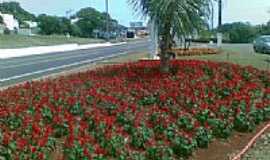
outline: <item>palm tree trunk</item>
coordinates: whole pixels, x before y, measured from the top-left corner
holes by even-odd
[[[165,51],[161,51],[161,56],[160,57],[161,61],[160,68],[161,72],[166,73],[168,73],[170,70],[170,55]]]
[[[170,37],[170,34],[167,33],[161,36],[160,45],[161,52],[160,57],[161,62],[160,66],[161,72],[166,73],[168,73],[170,70],[170,61],[171,55],[170,55],[172,44]]]

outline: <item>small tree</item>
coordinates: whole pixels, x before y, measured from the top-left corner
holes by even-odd
[[[3,24],[4,23],[3,18],[0,14],[0,24]]]
[[[133,4],[136,11],[142,12],[144,16],[148,16],[155,24],[155,29],[157,30],[159,38],[159,47],[161,51],[160,57],[161,59],[161,71],[165,72],[169,72],[169,67],[170,53],[173,43],[174,34],[179,37],[186,37],[189,35],[193,34],[194,30],[195,30],[201,26],[203,19],[209,12],[209,8],[210,0],[128,0]]]
[[[28,28],[29,30],[30,26],[30,25],[24,21],[20,22],[20,28]]]

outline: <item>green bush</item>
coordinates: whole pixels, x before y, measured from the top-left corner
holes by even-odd
[[[7,28],[4,29],[4,34],[6,35],[10,35],[11,33],[11,31]]]

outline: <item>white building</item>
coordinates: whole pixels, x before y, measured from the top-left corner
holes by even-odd
[[[77,23],[80,19],[81,18],[73,18],[75,19],[71,19],[71,24],[73,24]]]
[[[19,29],[19,24],[18,20],[16,20],[14,16],[10,14],[2,14],[0,11],[0,14],[3,19],[3,20],[5,27],[12,31],[16,29]]]
[[[29,21],[23,21],[30,26],[28,27],[30,28],[34,28],[38,27],[38,23],[37,22]]]
[[[38,24],[37,22],[29,21],[22,21],[28,26],[23,25],[23,26],[21,25],[17,33],[20,35],[31,36],[38,34],[39,31]]]

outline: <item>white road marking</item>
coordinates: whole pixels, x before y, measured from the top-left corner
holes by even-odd
[[[16,65],[12,65],[4,67],[1,67],[0,70],[5,69],[15,68],[25,66],[36,64],[39,64],[44,62],[48,62],[62,60],[73,58],[82,57],[86,56],[81,54],[80,55],[76,55],[65,57],[55,58],[57,59],[46,60],[33,62],[20,64]],[[90,54],[93,55],[97,55],[101,53],[92,53],[94,54]]]
[[[13,61],[12,59],[7,59],[6,58],[5,63],[9,64],[8,65],[2,64],[0,62],[0,70],[3,69],[13,68],[18,67],[25,66],[33,64],[39,64],[41,62],[49,62],[51,61],[47,59],[52,59],[53,61],[58,60],[69,59],[67,58],[78,57],[83,56],[83,54],[89,54],[87,53],[78,53],[81,55],[74,55],[68,54],[68,56],[64,57],[63,56],[63,55],[51,57],[51,54],[46,54],[47,56],[38,57],[34,57],[29,60],[26,60],[27,61],[32,61],[29,63],[25,63],[25,60],[16,60],[16,63],[11,61]],[[103,51],[108,49],[108,47],[103,47],[105,48],[96,48],[95,52]],[[137,43],[132,43],[134,44],[138,44],[142,42],[135,42]],[[100,53],[94,53],[91,55],[95,55]],[[24,63],[22,64],[17,64],[19,63]],[[129,48],[131,47],[127,47],[127,49]],[[141,44],[144,45],[146,44]],[[45,59],[47,60],[42,60]],[[9,63],[10,60],[11,62]],[[32,62],[35,61],[37,62]],[[1,62],[1,58],[0,60]],[[37,61],[38,60],[40,61]]]
[[[43,73],[65,68],[84,64],[92,63],[96,61],[104,60],[110,58],[112,58],[118,56],[127,54],[129,52],[122,52],[122,53],[110,55],[110,56],[99,57],[94,59],[82,61],[81,62],[77,62],[70,64],[60,66],[56,67],[54,67],[46,69],[33,72],[21,74],[22,75],[18,75],[6,78],[0,79],[0,82],[4,82],[17,79],[25,77],[34,75]]]
[[[84,45],[72,44],[61,45],[49,46],[42,46],[25,48],[13,49],[0,49],[1,54],[0,55],[0,59],[6,59],[18,57],[22,57],[34,55],[48,54],[52,54],[70,51],[82,50],[94,48],[107,47],[116,46],[126,44],[126,42],[116,43],[110,43],[111,42],[107,43],[89,44]]]

